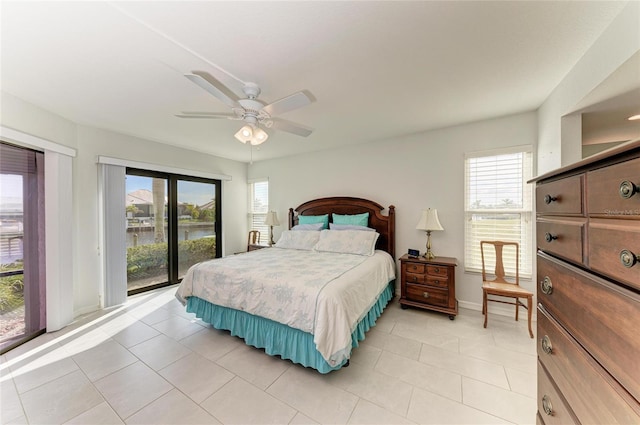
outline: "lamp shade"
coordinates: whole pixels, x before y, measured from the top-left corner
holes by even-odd
[[[438,210],[430,208],[426,210],[423,210],[421,218],[416,227],[416,229],[420,230],[433,231],[440,231],[444,230],[439,221],[437,211]]]
[[[266,216],[264,224],[266,225],[273,226],[279,226],[280,224],[278,220],[277,215],[275,211],[269,211]]]

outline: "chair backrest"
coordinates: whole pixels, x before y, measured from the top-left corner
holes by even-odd
[[[259,243],[260,241],[260,232],[257,230],[251,230],[250,232],[249,230],[248,241],[247,245],[254,245]]]
[[[495,250],[495,269],[492,273],[496,276],[491,282],[504,283],[514,283],[519,286],[519,244],[515,242],[495,241],[480,241],[481,248],[482,266],[482,277],[483,281],[488,281],[486,276],[487,272],[485,262],[485,246],[493,246]],[[515,246],[515,282],[510,282],[505,279],[504,262],[504,252],[503,248],[506,246]]]

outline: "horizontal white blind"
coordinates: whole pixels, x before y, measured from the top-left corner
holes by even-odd
[[[268,180],[259,180],[251,183],[250,184],[249,226],[251,230],[258,230],[260,233],[260,244],[266,245],[269,240],[269,226],[264,224],[269,207],[269,187]]]
[[[498,153],[494,151],[489,155],[476,154],[467,156],[465,160],[465,270],[477,272],[482,270],[480,247],[480,240],[492,241],[496,240],[516,242],[520,245],[520,277],[532,277],[532,187],[526,182],[531,178],[532,168],[532,157],[530,148],[526,147],[519,152]],[[515,251],[505,249],[504,253],[505,271],[509,274],[515,274]],[[491,259],[490,265],[494,263],[494,253],[485,252],[485,260]]]

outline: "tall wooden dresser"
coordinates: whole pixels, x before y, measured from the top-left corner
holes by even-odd
[[[537,239],[538,359],[538,424],[640,424],[640,139],[536,178]]]

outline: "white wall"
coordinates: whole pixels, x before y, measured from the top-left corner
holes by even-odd
[[[535,111],[476,123],[374,142],[370,144],[353,146],[255,163],[249,167],[249,178],[269,177],[270,208],[277,211],[283,225],[274,229],[275,239],[285,229],[288,209],[315,198],[333,196],[354,196],[373,200],[386,207],[396,205],[396,257],[400,257],[409,247],[425,251],[426,233],[415,229],[422,210],[429,207],[438,209],[439,219],[445,231],[432,233],[432,247],[437,255],[454,257],[458,258],[457,283],[457,296],[461,303],[472,303],[466,307],[481,307],[481,284],[479,274],[464,274],[464,153],[520,145],[535,145],[537,138],[537,123]],[[532,288],[531,282],[524,282],[523,286]]]
[[[79,125],[3,92],[1,125],[77,149],[77,155],[73,160],[73,217],[68,218],[73,221],[71,235],[73,243],[73,294],[75,315],[98,309],[100,288],[102,283],[101,262],[99,255],[98,175],[97,158],[100,155],[197,171],[230,175],[233,180],[222,183],[223,218],[223,252],[233,252],[245,249],[247,229],[247,164],[157,143],[100,129]]]
[[[582,151],[581,136],[568,134],[580,130],[572,120],[566,122],[574,128],[562,132],[562,117],[576,110],[577,105],[588,106],[580,102],[636,53],[640,50],[640,2],[630,1],[607,29],[554,90],[539,109],[538,122],[539,134],[537,158],[538,162],[538,175],[554,169],[580,160]],[[640,72],[624,74],[630,81],[616,82],[615,86],[627,89],[640,86]],[[624,92],[611,92],[611,98]]]

